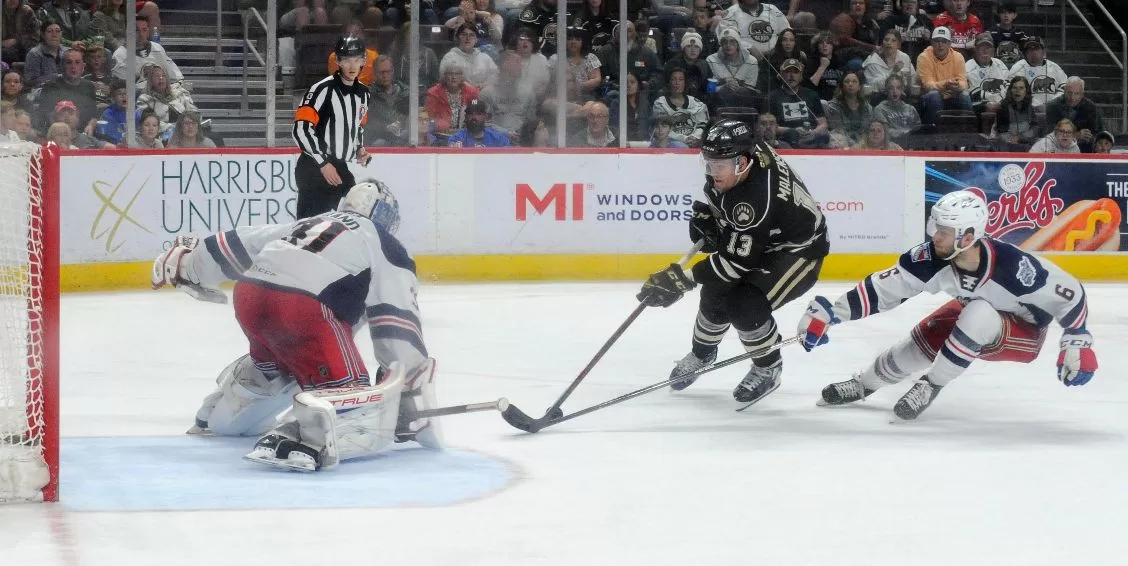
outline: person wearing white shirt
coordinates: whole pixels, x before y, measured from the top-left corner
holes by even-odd
[[[1063,94],[1068,77],[1059,65],[1047,59],[1045,55],[1045,48],[1040,37],[1029,37],[1024,46],[1025,58],[1015,63],[1007,77],[1022,76],[1026,78],[1030,84],[1032,93],[1034,107],[1042,107],[1051,100]]]
[[[916,71],[909,56],[900,49],[902,42],[901,33],[895,29],[889,29],[884,35],[882,47],[864,60],[863,67],[867,89],[884,93],[886,80],[892,73],[901,77],[906,85],[916,84]]]
[[[997,112],[1005,95],[1007,87],[1009,71],[1006,66],[1001,60],[994,57],[995,49],[992,35],[988,32],[984,32],[975,38],[974,58],[965,62],[965,69],[974,110],[978,113],[987,112]]]
[[[124,45],[118,47],[112,55],[113,61],[112,75],[125,81],[143,82],[141,75],[142,69],[151,64],[163,66],[171,83],[180,83],[184,78],[182,72],[160,44],[152,42],[150,25],[147,19],[142,16],[138,16],[136,21],[137,41],[136,67],[131,71],[126,67],[127,53]]]
[[[741,46],[750,53],[758,58],[765,56],[773,49],[780,31],[791,27],[785,14],[774,5],[761,3],[760,0],[738,0],[727,9],[718,28],[718,40],[723,39],[719,32],[721,28],[729,27],[738,30]]]

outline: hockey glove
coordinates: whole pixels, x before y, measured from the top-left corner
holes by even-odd
[[[694,201],[692,205],[692,215],[689,225],[689,233],[691,241],[695,242],[702,241],[703,245],[701,251],[705,253],[712,253],[717,251],[720,237],[720,227],[709,205],[699,201]]]
[[[638,300],[647,306],[669,307],[680,299],[685,293],[695,287],[696,283],[686,275],[681,266],[675,263],[662,271],[652,274],[644,284],[641,291],[637,296]]]
[[[191,261],[188,257],[199,244],[198,238],[187,236],[178,236],[169,249],[161,253],[155,260],[151,275],[151,283],[154,290],[159,289],[165,285],[179,286],[184,283],[195,284],[199,281],[194,279],[191,274],[194,271],[189,268]]]
[[[803,346],[808,352],[819,345],[826,344],[829,340],[827,333],[830,326],[840,323],[842,321],[833,313],[833,306],[825,297],[816,296],[811,302],[799,323],[797,333],[804,336]]]
[[[1091,348],[1093,340],[1091,334],[1083,330],[1077,331],[1065,331],[1060,341],[1060,353],[1057,361],[1058,377],[1061,382],[1067,386],[1079,386],[1084,385],[1090,381],[1098,367],[1097,359]]]

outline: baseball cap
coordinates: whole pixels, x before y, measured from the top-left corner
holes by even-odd
[[[464,111],[468,114],[474,112],[487,114],[489,113],[487,105],[479,99],[472,99],[466,106]]]
[[[795,69],[801,71],[804,69],[803,65],[798,59],[790,58],[783,61],[780,66],[780,71],[784,71],[790,69]]]
[[[977,46],[981,44],[986,43],[994,46],[993,38],[991,33],[987,32],[983,32],[976,36],[974,43]]]
[[[723,41],[727,39],[734,40],[740,42],[740,36],[739,32],[735,29],[730,27],[723,27],[719,34],[719,41]]]
[[[951,31],[948,27],[940,26],[934,29],[931,36],[931,40],[941,39],[946,41],[951,42]]]
[[[696,32],[688,32],[683,34],[681,38],[681,44],[683,47],[689,45],[695,45],[700,48],[703,48],[703,40],[700,34]]]
[[[61,100],[56,104],[54,108],[54,112],[58,112],[65,109],[69,109],[73,110],[77,112],[77,105],[73,101],[69,100]]]
[[[1098,133],[1095,137],[1094,142],[1099,141],[1103,139],[1115,145],[1115,136],[1110,132],[1106,130]]]

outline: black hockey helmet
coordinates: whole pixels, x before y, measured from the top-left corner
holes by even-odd
[[[364,57],[366,53],[366,49],[362,38],[355,36],[343,36],[336,43],[334,50],[338,61],[346,58],[355,57]]]
[[[744,122],[729,118],[718,120],[707,127],[701,147],[701,156],[706,159],[722,159],[733,158],[743,155],[750,156],[755,144],[753,133],[753,128]]]

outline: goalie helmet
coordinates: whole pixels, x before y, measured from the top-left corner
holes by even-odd
[[[986,203],[980,196],[973,192],[965,190],[961,190],[944,195],[933,205],[927,227],[927,232],[930,237],[934,236],[939,226],[953,229],[956,235],[956,241],[955,250],[952,257],[971,246],[978,240],[986,236],[986,229],[989,214]],[[958,247],[959,239],[969,231],[973,234],[973,241],[965,247]]]
[[[376,225],[395,235],[400,222],[399,207],[395,196],[383,182],[374,179],[361,182],[352,187],[338,205],[338,211],[355,213],[367,217]]]

